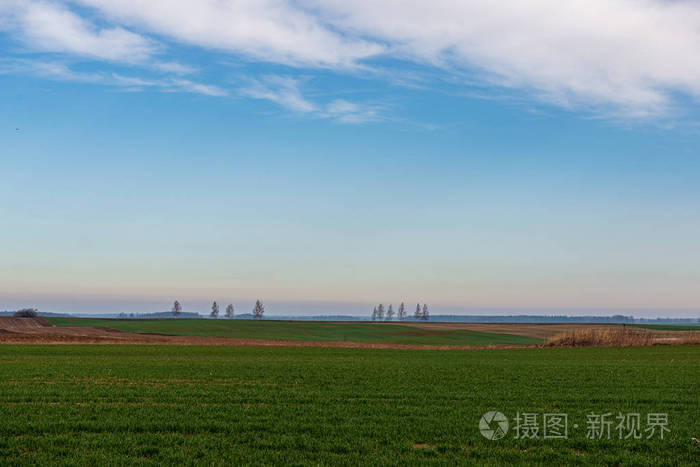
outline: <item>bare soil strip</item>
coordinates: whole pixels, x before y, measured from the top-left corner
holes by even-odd
[[[127,338],[117,339],[106,337],[98,337],[71,335],[0,334],[0,344],[123,344],[156,345],[175,345],[188,346],[192,345],[205,346],[262,346],[285,347],[313,347],[338,348],[400,349],[449,350],[509,349],[532,347],[538,346],[465,346],[443,345],[417,345],[357,342],[345,341],[330,341],[326,342],[314,341],[270,340],[188,336],[164,336],[160,339],[153,339],[143,335],[125,333]]]

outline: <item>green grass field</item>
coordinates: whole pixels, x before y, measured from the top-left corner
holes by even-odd
[[[369,343],[414,344],[437,345],[514,345],[541,344],[543,340],[524,336],[490,333],[466,330],[427,330],[395,324],[382,323],[328,322],[302,321],[282,321],[188,319],[131,320],[88,319],[80,318],[47,318],[48,321],[57,326],[96,326],[107,327],[127,332],[192,336],[206,336],[276,340],[317,341],[347,341]]]
[[[535,464],[699,465],[700,448],[690,437],[700,437],[700,347],[589,348],[447,351],[261,347],[90,346],[3,346],[0,350],[0,464],[194,464],[412,464]],[[490,410],[499,410],[512,419],[517,412],[568,413],[570,430],[569,439],[514,439],[512,429],[505,438],[495,441],[484,438],[477,429],[480,416]],[[619,440],[613,426],[612,439],[586,439],[586,413],[640,412],[645,424],[647,413],[668,413],[670,431],[664,438]]]

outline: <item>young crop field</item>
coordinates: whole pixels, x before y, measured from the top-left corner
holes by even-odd
[[[544,339],[512,334],[494,333],[460,329],[424,329],[397,324],[383,323],[329,322],[298,321],[203,319],[172,319],[132,320],[69,318],[46,318],[50,323],[59,326],[89,326],[106,327],[132,333],[239,338],[269,340],[281,340],[331,342],[346,341],[368,343],[382,343],[416,345],[523,345],[544,343]]]
[[[0,347],[0,464],[85,464],[161,463],[243,464],[422,464],[465,463],[500,465],[523,463],[554,464],[697,465],[700,461],[700,446],[692,438],[700,438],[700,346],[667,346],[616,348],[532,348],[512,350],[453,351],[277,347],[117,346],[104,345],[22,346],[4,345]],[[587,438],[587,416],[607,413],[640,413],[642,430],[646,429],[648,414],[666,413],[668,420],[665,436],[619,439],[614,420],[610,436]],[[537,437],[514,439],[516,413],[568,414],[568,437],[544,440],[541,428]],[[479,419],[488,411],[501,411],[510,421],[510,429],[501,440],[486,439],[479,430]]]

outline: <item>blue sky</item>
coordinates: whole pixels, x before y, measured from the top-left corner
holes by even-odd
[[[697,316],[700,299],[700,169],[697,97],[700,93],[700,63],[693,57],[700,44],[700,8],[686,2],[573,2],[564,10],[555,2],[415,2],[408,6],[391,1],[363,2],[151,2],[96,0],[51,2],[0,0],[0,206],[1,232],[0,309],[38,304],[45,311],[161,311],[177,297],[192,311],[205,311],[212,299],[246,309],[257,297],[267,301],[269,313],[364,313],[371,303],[428,302],[435,312],[523,309],[550,313],[574,309],[598,312],[634,311],[638,315]],[[601,33],[602,22],[617,25],[612,32]]]

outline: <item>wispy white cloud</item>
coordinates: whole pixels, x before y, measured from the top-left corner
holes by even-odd
[[[24,59],[0,59],[0,74],[16,74],[20,73],[33,75],[52,80],[112,86],[128,88],[132,90],[151,88],[169,92],[177,91],[210,96],[224,96],[228,95],[227,91],[217,86],[176,78],[156,78],[152,79],[135,76],[128,76],[117,73],[75,71],[64,63],[59,62]]]
[[[0,28],[14,33],[26,48],[31,51],[55,53],[71,57],[102,61],[123,63],[161,72],[167,75],[182,75],[195,73],[196,69],[175,61],[154,61],[153,57],[159,53],[160,48],[154,40],[127,30],[119,26],[99,28],[92,22],[71,11],[66,5],[55,2],[27,0],[0,0]],[[25,72],[55,80],[100,84],[141,89],[151,87],[172,91],[181,91],[216,96],[227,95],[220,87],[177,78],[165,78],[154,80],[124,76],[116,73],[96,72],[77,72],[60,60],[30,59],[6,60],[2,63],[3,72]]]
[[[104,74],[89,72],[80,72],[72,70],[65,64],[58,62],[45,61],[25,59],[0,59],[0,74],[29,74],[49,79],[55,80],[98,84],[105,82]]]
[[[241,0],[231,1],[209,0],[151,0],[147,2],[140,0],[74,0],[78,4],[95,8],[111,20],[165,36],[179,42],[241,54],[253,59],[300,66],[339,68],[355,67],[360,60],[377,55],[385,49],[382,44],[356,37],[348,38],[329,27],[312,11],[302,8],[295,2],[276,0]]]
[[[100,28],[71,11],[64,5],[52,2],[27,0],[23,1],[5,0],[4,5],[0,11],[5,19],[1,23],[5,29],[10,29],[26,46],[38,51],[63,53],[87,57],[94,59],[132,63],[146,60],[156,51],[156,45],[154,41],[120,27]]]
[[[295,112],[305,113],[316,112],[318,109],[316,105],[303,97],[299,88],[299,80],[289,77],[277,76],[271,75],[258,80],[252,80],[252,84],[240,90],[242,94],[252,98],[269,100]]]
[[[297,113],[309,115],[318,118],[331,119],[343,123],[351,123],[358,124],[387,119],[380,115],[381,108],[380,106],[355,103],[341,99],[336,99],[326,103],[314,102],[303,95],[301,88],[301,80],[286,76],[269,75],[253,81],[250,85],[239,90],[244,96],[271,101],[287,109]]]
[[[156,62],[151,66],[155,69],[166,73],[170,73],[178,75],[183,75],[196,73],[197,69],[191,66],[172,61],[167,62]]]
[[[172,79],[168,81],[170,87],[188,92],[212,96],[226,96],[228,93],[223,89],[217,86],[195,82],[183,79]]]
[[[102,82],[106,84],[114,84],[119,86],[123,86],[131,88],[142,88],[146,87],[163,86],[162,82],[140,78],[141,77],[125,76],[115,73],[112,74],[102,77]]]
[[[320,116],[333,119],[343,123],[354,123],[358,124],[363,123],[379,121],[385,121],[388,119],[381,115],[382,107],[375,105],[367,105],[350,102],[342,99],[336,99],[327,104],[322,112],[319,113]]]

